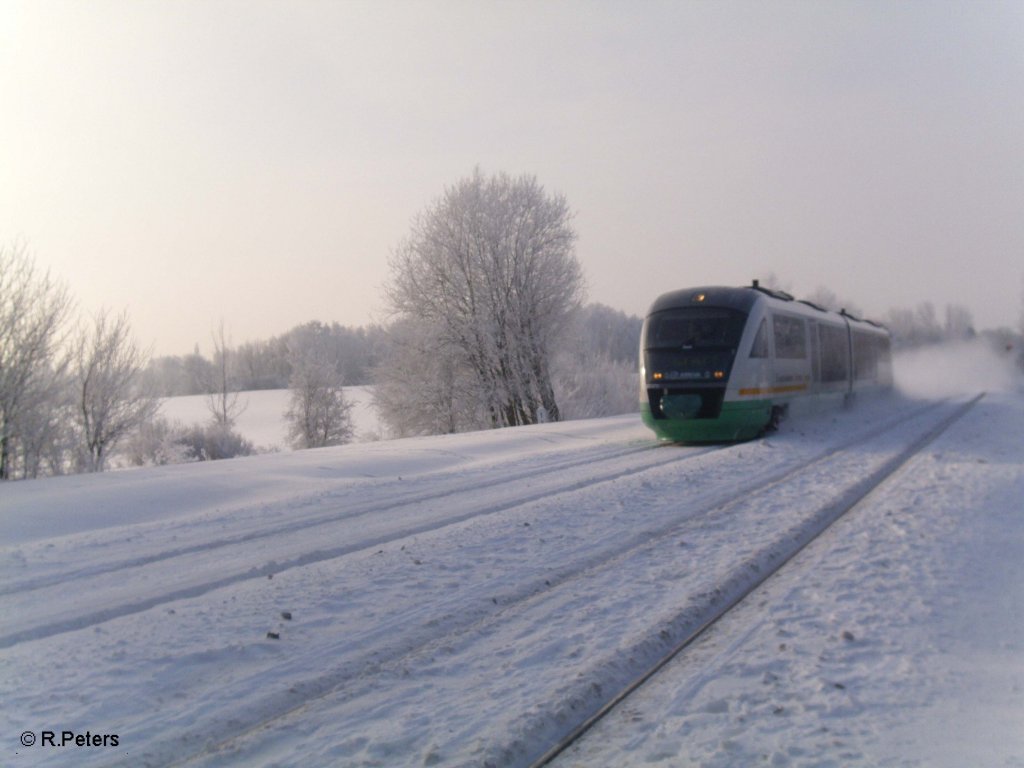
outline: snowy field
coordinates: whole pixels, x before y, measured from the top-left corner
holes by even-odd
[[[243,408],[236,421],[235,429],[259,449],[265,451],[290,450],[287,437],[288,428],[284,415],[289,406],[290,389],[241,392],[237,403]],[[344,397],[352,406],[351,415],[355,431],[354,442],[360,442],[378,439],[381,431],[379,421],[371,400],[372,394],[369,386],[344,387]],[[178,421],[185,425],[209,422],[211,418],[207,395],[195,395],[162,399],[160,415],[171,421]]]
[[[897,394],[834,413],[792,420],[771,438],[729,447],[659,446],[633,416],[388,442],[6,484],[0,496],[0,687],[3,764],[31,766],[524,766],[566,729],[814,531],[826,508],[968,400],[962,393],[943,401]],[[1010,377],[688,650],[557,762],[564,766],[1024,766],[1024,390]],[[42,746],[46,731],[96,737],[106,746]]]

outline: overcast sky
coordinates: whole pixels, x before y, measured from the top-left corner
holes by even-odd
[[[980,328],[1018,324],[1024,290],[1024,2],[826,2],[505,2],[467,1],[277,2],[0,0],[0,243],[26,242],[37,263],[65,280],[84,312],[128,309],[139,340],[160,355],[210,349],[210,333],[222,318],[235,343],[276,335],[311,319],[353,325],[385,320],[381,295],[391,251],[407,234],[413,217],[472,169],[534,175],[549,190],[565,194],[573,210],[590,300],[641,315],[658,293],[685,286],[746,283],[771,271],[798,293],[825,286],[872,314],[929,301],[967,305]]]

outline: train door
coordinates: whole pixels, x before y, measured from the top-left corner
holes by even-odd
[[[808,349],[807,324],[804,318],[776,312],[772,317],[774,349],[774,389],[776,394],[786,396],[798,394],[807,390],[811,379]]]

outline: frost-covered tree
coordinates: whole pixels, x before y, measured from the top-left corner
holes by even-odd
[[[478,170],[449,188],[415,220],[409,237],[397,248],[390,263],[392,275],[385,295],[396,317],[421,322],[436,333],[433,348],[449,357],[439,369],[470,377],[487,422],[476,426],[508,426],[561,418],[551,380],[551,359],[556,341],[580,303],[583,293],[582,271],[573,251],[576,237],[565,196],[548,194],[534,177],[485,176]]]
[[[218,331],[213,334],[214,354],[212,372],[213,378],[207,392],[207,406],[215,426],[226,433],[231,431],[238,416],[244,411],[248,404],[239,402],[239,396],[229,364],[232,353],[226,335],[223,320],[219,326]]]
[[[91,328],[83,332],[77,344],[77,356],[74,371],[75,406],[80,436],[80,468],[85,471],[103,471],[112,450],[121,439],[155,414],[158,408],[158,401],[141,387],[142,373],[148,358],[137,346],[132,336],[127,315],[123,313],[112,319],[104,309],[95,318]]]
[[[631,412],[637,409],[638,393],[638,350],[642,319],[599,304],[589,304],[578,313],[556,356],[554,368],[555,387],[564,418],[590,418]]]
[[[390,327],[373,390],[373,403],[390,437],[399,437],[454,433],[472,429],[487,420],[480,394],[467,370],[458,364],[459,355],[456,350],[446,348],[442,333],[431,323],[402,318]]]
[[[20,453],[22,461],[36,466],[51,431],[55,401],[62,393],[67,360],[60,352],[72,304],[66,289],[46,273],[38,273],[23,244],[0,246],[0,480],[10,479],[14,474],[14,458]]]
[[[18,420],[17,437],[14,441],[10,459],[11,477],[34,478],[44,475],[61,475],[73,467],[76,446],[73,408],[66,370],[55,377],[51,368],[42,374],[47,380],[47,386],[32,389],[32,397],[20,414]]]
[[[323,335],[310,332],[305,334],[297,334],[291,339],[290,358],[292,371],[290,405],[285,415],[289,426],[289,437],[294,447],[300,449],[344,444],[352,439],[354,430],[350,413],[352,405],[345,400],[343,390],[343,373],[339,368],[337,357],[333,354]]]

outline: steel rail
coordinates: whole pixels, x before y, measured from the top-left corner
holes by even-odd
[[[358,552],[464,523],[473,519],[497,514],[560,494],[572,492],[692,460],[724,448],[716,446],[675,455],[594,478],[590,472],[586,478],[575,477],[556,486],[464,511],[384,533],[380,535],[333,547],[307,549],[284,560],[275,560],[247,568],[240,567],[230,572],[212,576],[206,580],[78,615],[66,616],[0,635],[0,649],[81,629],[182,599],[194,598],[218,589],[244,581],[262,579],[291,570],[335,559]],[[160,563],[171,559],[247,543],[264,538],[264,534],[255,534],[236,541],[218,541],[190,546],[186,551],[166,556],[153,555],[77,576],[77,580]],[[323,526],[347,522],[371,513],[420,504],[424,502],[506,484],[506,480],[499,480],[489,485],[482,483],[469,488],[409,499],[391,506],[383,502],[374,502],[371,508],[364,508],[358,514],[317,522]],[[591,469],[625,456],[638,455],[660,447],[656,444],[594,460],[569,463],[571,467],[584,466]],[[288,531],[307,529],[315,525],[300,525]],[[539,474],[547,474],[567,467],[563,465]],[[19,592],[35,591],[27,586]],[[38,589],[56,586],[52,583]]]
[[[958,408],[841,496],[838,501],[819,509],[818,525],[804,538],[794,542],[792,547],[779,560],[774,568],[765,570],[748,587],[727,601],[631,682],[621,689],[596,711],[578,724],[538,758],[529,764],[529,768],[542,768],[549,765],[627,698],[635,692],[713,626],[789,562],[809,544],[818,538],[834,523],[862,502],[970,410],[986,393],[981,393]]]
[[[644,454],[661,446],[657,444],[643,444],[601,454],[595,457],[562,459],[533,470],[525,470],[496,478],[492,475],[457,488],[423,493],[406,489],[359,504],[352,508],[330,506],[316,514],[297,520],[293,518],[282,524],[260,527],[254,530],[169,548],[146,555],[67,570],[45,576],[10,582],[0,587],[0,596],[34,591],[70,582],[131,568],[135,568],[201,552],[207,553],[214,549],[236,546],[313,528],[347,522],[371,515],[481,490],[488,490],[583,466],[590,467],[626,457]],[[689,459],[707,451],[668,458],[664,463]]]
[[[408,661],[429,644],[436,643],[444,637],[461,636],[470,628],[477,628],[522,610],[543,593],[613,564],[628,553],[657,546],[658,542],[676,535],[679,528],[697,516],[724,512],[755,494],[762,493],[856,446],[891,432],[899,426],[939,407],[943,403],[931,403],[885,424],[882,428],[869,430],[824,452],[797,466],[786,467],[748,486],[736,489],[714,500],[711,505],[674,519],[666,525],[637,532],[629,541],[597,558],[570,565],[555,574],[546,574],[542,582],[538,579],[525,585],[509,602],[503,601],[495,606],[495,610],[469,623],[450,626],[446,634],[434,636],[413,646],[402,650],[384,661],[377,659],[377,665]],[[352,680],[351,673],[335,675],[326,674],[320,681],[328,683],[319,687],[315,694],[296,698],[289,696],[287,706],[269,716],[255,718],[244,726],[234,725],[231,738],[209,741],[203,751],[177,757],[168,763],[158,763],[167,768],[173,768],[192,764],[209,756],[211,750],[220,749],[287,717],[292,717],[316,701],[334,695]]]

